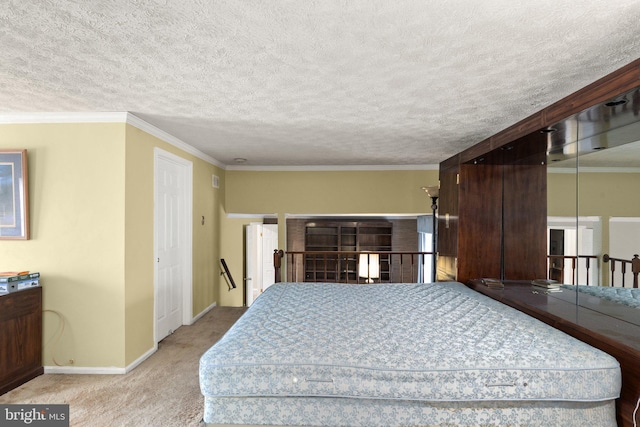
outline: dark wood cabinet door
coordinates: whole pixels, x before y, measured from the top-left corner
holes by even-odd
[[[0,395],[16,387],[43,373],[42,360],[42,287],[37,287],[7,294],[0,296]]]

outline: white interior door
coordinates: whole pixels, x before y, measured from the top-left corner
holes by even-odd
[[[246,226],[246,236],[245,283],[246,305],[250,306],[260,293],[274,283],[275,275],[275,269],[273,265],[273,254],[278,245],[278,231],[277,224],[268,224],[252,223]]]
[[[155,250],[156,257],[155,324],[155,338],[157,343],[185,323],[185,317],[191,317],[190,309],[185,310],[185,305],[190,304],[191,272],[190,230],[188,217],[190,194],[190,163],[182,159],[178,160],[165,156],[155,155]],[[188,298],[185,299],[185,288]]]
[[[261,224],[256,223],[252,223],[246,226],[246,243],[245,266],[245,276],[244,280],[245,284],[245,300],[246,306],[250,306],[259,294],[260,279],[260,262],[261,256],[260,251],[261,247],[260,242]]]

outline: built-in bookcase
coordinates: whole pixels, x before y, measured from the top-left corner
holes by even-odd
[[[353,251],[392,251],[393,223],[382,221],[332,221],[330,222],[310,222],[305,225],[305,251]],[[358,282],[357,271],[357,262],[355,254],[345,254],[337,258],[318,254],[305,255],[305,281],[314,282]],[[380,260],[380,282],[389,281],[390,276],[389,259],[388,255],[381,255]]]

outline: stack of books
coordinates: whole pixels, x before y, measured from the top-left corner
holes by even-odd
[[[488,287],[494,289],[502,289],[504,288],[504,284],[498,279],[488,278],[482,278],[482,283]]]
[[[35,272],[33,273],[26,271],[21,272],[0,272],[0,294],[13,292],[39,286],[39,281],[40,273]]]
[[[547,293],[550,292],[561,292],[562,290],[559,283],[557,281],[548,279],[536,279],[531,282],[533,286],[534,290],[535,290]]]

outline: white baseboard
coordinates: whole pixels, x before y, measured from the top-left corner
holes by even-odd
[[[158,350],[158,344],[156,343],[155,342],[154,346],[141,356],[132,363],[125,368],[125,372],[123,373],[128,373],[143,362]]]
[[[108,367],[85,367],[63,366],[44,366],[44,374],[126,374],[126,368]]]
[[[202,317],[206,314],[212,309],[217,306],[217,303],[215,302],[206,308],[192,319],[190,324],[192,325],[193,324]]]
[[[120,375],[128,373],[143,362],[158,350],[157,344],[149,350],[125,368],[113,367],[88,367],[66,366],[44,366],[44,374],[105,374],[109,375],[120,374]]]
[[[44,374],[121,374],[125,374],[129,372],[139,365],[157,351],[158,348],[157,343],[153,347],[125,368],[112,367],[88,367],[66,366],[44,366]],[[194,324],[198,320],[206,314],[212,309],[218,305],[215,302],[206,308],[192,319],[190,325]]]

